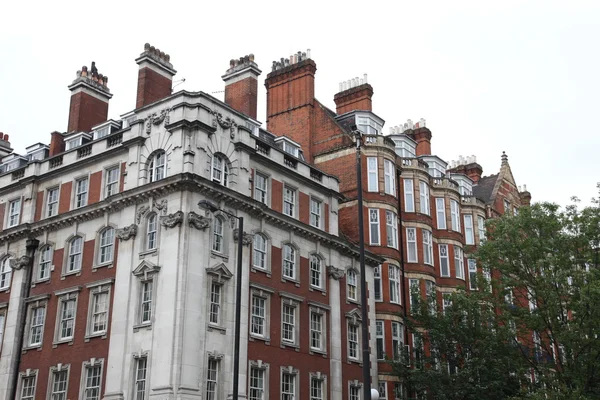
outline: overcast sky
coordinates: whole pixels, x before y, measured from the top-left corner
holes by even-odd
[[[384,131],[409,119],[425,118],[433,134],[432,151],[447,161],[475,154],[486,175],[499,171],[501,151],[506,151],[517,185],[526,184],[535,201],[547,200],[566,205],[572,195],[580,197],[586,204],[596,194],[596,182],[600,181],[600,131],[595,122],[600,107],[600,53],[597,48],[600,35],[600,1],[369,1],[294,1],[180,1],[113,2],[53,1],[11,2],[3,5],[0,29],[0,131],[9,134],[13,149],[24,154],[25,147],[37,142],[49,143],[51,130],[66,131],[70,93],[67,88],[78,69],[95,61],[100,73],[109,76],[108,86],[113,94],[108,117],[115,119],[134,108],[137,79],[136,59],[147,41],[170,55],[178,76],[187,80],[174,90],[204,91],[222,99],[223,82],[220,78],[229,66],[229,59],[253,53],[262,72],[259,85],[259,120],[265,121],[265,91],[263,83],[272,61],[310,47],[313,60],[317,63],[316,98],[334,110],[333,98],[341,81],[366,74],[374,89],[373,111],[386,121]]]

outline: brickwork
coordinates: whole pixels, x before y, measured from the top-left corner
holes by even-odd
[[[367,83],[338,93],[334,97],[334,101],[336,105],[336,113],[340,115],[348,112],[357,110],[372,111],[372,101],[373,89],[371,85]]]
[[[67,132],[91,132],[92,127],[106,121],[108,114],[108,101],[104,101],[85,92],[79,92],[71,95],[68,127]]]
[[[144,67],[139,70],[136,103],[136,108],[139,108],[170,96],[172,91],[172,80],[162,75],[148,67]]]
[[[239,81],[225,86],[225,103],[227,104],[236,110],[245,114],[254,119],[257,119],[257,104],[258,82],[256,78],[252,77],[249,77]]]

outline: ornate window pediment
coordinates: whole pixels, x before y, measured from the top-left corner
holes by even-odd
[[[206,272],[211,275],[216,277],[215,279],[219,282],[223,282],[223,281],[231,279],[233,275],[228,269],[224,263],[221,263],[217,265],[212,267],[208,267],[206,268]]]
[[[161,267],[156,265],[153,263],[146,260],[144,260],[131,272],[136,276],[140,277],[140,276],[145,278],[149,275],[154,274],[159,272]]]

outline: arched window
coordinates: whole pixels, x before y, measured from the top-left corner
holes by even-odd
[[[253,267],[261,269],[267,269],[267,239],[261,234],[254,235],[253,250]]]
[[[37,279],[40,280],[48,279],[50,276],[50,270],[52,262],[52,247],[48,245],[42,247],[39,253],[39,258]]]
[[[223,227],[223,219],[220,217],[215,217],[213,221],[213,230],[212,250],[216,252],[223,253],[224,246]]]
[[[351,300],[356,301],[358,300],[357,275],[355,271],[353,270],[348,270],[346,275],[347,291],[347,298]]]
[[[103,264],[108,263],[113,261],[114,245],[114,230],[112,227],[108,227],[102,231],[100,235],[100,245],[98,255],[98,263]]]
[[[67,273],[73,272],[81,270],[82,255],[83,245],[83,240],[81,236],[76,236],[70,241],[68,254]]]
[[[12,270],[10,266],[10,259],[11,258],[7,257],[2,261],[0,268],[0,289],[6,289],[10,287]]]
[[[152,250],[157,248],[157,238],[158,220],[157,213],[153,213],[148,216],[147,220],[146,235],[146,250]]]
[[[164,151],[158,151],[151,157],[148,166],[148,182],[152,182],[157,181],[165,177],[166,165],[166,155]]]
[[[323,263],[320,257],[314,254],[310,255],[310,285],[316,288],[323,289],[324,288],[323,281]]]
[[[295,255],[295,249],[291,245],[287,244],[283,246],[283,277],[296,280]]]
[[[220,184],[227,187],[229,171],[228,162],[226,158],[220,155],[216,154],[212,156],[211,173],[211,177],[212,181]]]

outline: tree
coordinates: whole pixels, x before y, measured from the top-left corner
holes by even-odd
[[[407,387],[417,392],[428,391],[438,399],[567,398],[600,398],[600,273],[599,269],[600,229],[600,202],[594,198],[592,206],[580,209],[576,198],[574,204],[562,209],[555,204],[543,203],[521,208],[517,216],[507,216],[489,221],[487,239],[474,254],[484,273],[478,277],[478,291],[458,291],[451,296],[452,305],[443,313],[432,315],[429,307],[422,305],[406,321],[407,327],[425,342],[423,368],[406,367],[407,361],[392,363]],[[459,368],[455,374],[448,373],[447,363],[453,363]]]

